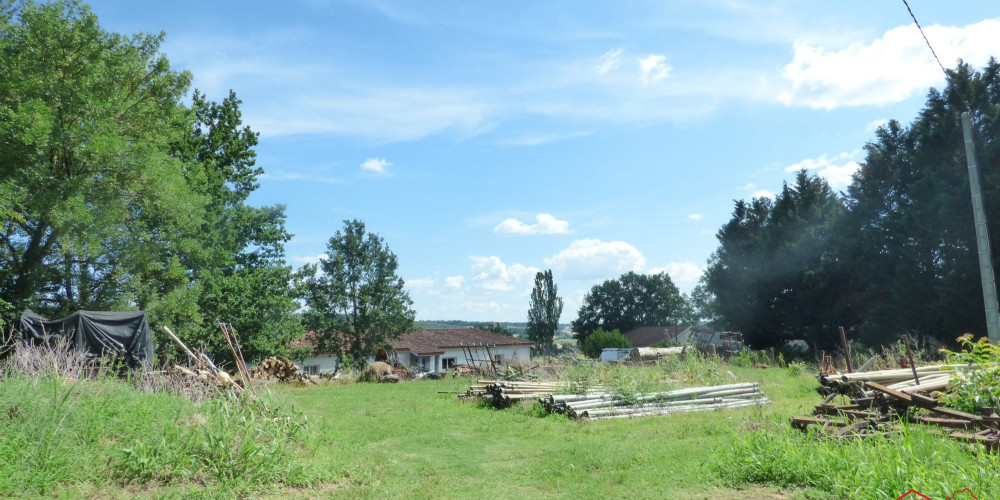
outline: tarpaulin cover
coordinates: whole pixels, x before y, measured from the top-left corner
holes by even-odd
[[[75,349],[86,354],[90,358],[109,355],[123,354],[126,362],[131,368],[152,362],[153,352],[153,344],[146,315],[143,311],[131,312],[109,312],[79,311],[61,319],[49,320],[42,317],[30,310],[26,310],[21,314],[20,327],[20,339],[36,343],[45,341],[51,336],[71,337]]]

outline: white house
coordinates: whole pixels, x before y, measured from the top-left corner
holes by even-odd
[[[445,372],[457,365],[469,365],[478,367],[497,366],[513,361],[529,361],[533,342],[478,329],[430,329],[405,332],[399,339],[389,341],[386,351],[395,354],[396,359],[400,365],[426,371]],[[340,358],[334,353],[315,351],[300,363],[303,373],[314,374],[336,370]],[[295,344],[306,348],[312,345],[309,331],[305,337]]]

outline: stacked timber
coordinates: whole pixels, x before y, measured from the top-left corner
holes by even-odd
[[[718,386],[700,387],[653,393],[642,393],[629,397],[604,393],[581,395],[552,395],[542,399],[542,403],[551,413],[565,413],[573,419],[597,419],[630,418],[699,411],[740,408],[771,403],[756,383],[741,383]]]
[[[869,436],[881,436],[898,431],[901,419],[906,418],[911,422],[947,429],[943,434],[958,441],[981,444],[991,451],[1000,450],[1000,418],[992,408],[982,408],[979,415],[964,412],[943,406],[938,397],[946,391],[956,369],[975,369],[976,365],[932,365],[923,367],[873,372],[829,375],[820,377],[821,387],[835,390],[808,416],[792,417],[792,427],[804,430],[813,429],[834,438],[855,438]],[[850,404],[836,405],[830,403],[839,395],[850,395]]]
[[[922,391],[927,392],[941,390],[947,387],[948,383],[954,376],[956,369],[975,369],[974,365],[954,364],[940,364],[909,368],[851,373],[840,373],[820,375],[819,380],[821,385],[817,390],[822,394],[838,394],[858,395],[865,382],[873,382],[906,392]]]
[[[563,413],[574,419],[593,419],[630,418],[688,412],[740,408],[771,403],[755,382],[691,388],[664,392],[642,393],[626,396],[609,392],[605,386],[594,386],[575,394],[566,394],[568,385],[564,383],[480,380],[461,396],[481,399],[498,408],[503,408],[520,401],[539,401],[549,413]]]

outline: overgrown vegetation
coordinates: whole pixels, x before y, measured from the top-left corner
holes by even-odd
[[[629,341],[616,329],[607,331],[602,328],[598,328],[584,339],[581,346],[582,351],[586,356],[597,359],[605,348],[631,348]]]

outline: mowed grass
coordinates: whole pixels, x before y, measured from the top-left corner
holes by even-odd
[[[748,492],[723,488],[708,463],[716,450],[730,448],[737,435],[759,427],[760,423],[803,413],[816,404],[815,379],[807,375],[789,376],[784,369],[753,370],[730,367],[740,381],[758,381],[775,404],[761,408],[579,423],[560,416],[542,416],[538,407],[525,406],[499,410],[456,400],[456,395],[437,392],[466,390],[473,380],[463,379],[409,382],[389,385],[355,384],[281,390],[276,396],[309,416],[315,426],[317,445],[310,465],[318,467],[335,467],[344,474],[337,487],[313,491],[307,488],[293,492],[301,497],[358,498],[589,498],[714,498]],[[751,496],[766,499],[770,493],[756,489]]]

